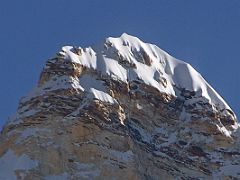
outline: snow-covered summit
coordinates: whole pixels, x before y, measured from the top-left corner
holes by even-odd
[[[32,179],[39,177],[46,179],[146,179],[158,179],[162,177],[166,179],[239,179],[240,159],[240,125],[231,109],[193,67],[182,61],[177,60],[156,46],[143,42],[137,38],[124,33],[120,38],[114,38],[110,37],[98,44],[87,48],[68,46],[63,47],[54,57],[48,59],[42,71],[37,86],[25,97],[21,99],[16,113],[4,127],[0,135],[0,178],[5,179]]]
[[[221,109],[222,110],[227,109],[231,111],[231,109],[223,99],[206,81],[190,64],[176,59],[155,45],[147,43],[145,43],[136,37],[124,33],[119,37],[115,38],[111,37],[105,39],[102,43],[86,48],[78,48],[70,46],[66,46],[62,48],[60,55],[63,56],[66,61],[71,61],[96,70],[113,78],[127,83],[136,80],[143,82],[154,87],[160,91],[175,96],[179,96],[179,89],[183,89],[195,93],[195,97],[203,97],[203,100]]]

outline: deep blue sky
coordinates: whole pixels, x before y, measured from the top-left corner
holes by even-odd
[[[199,1],[189,0],[119,0],[46,0],[26,0],[22,1],[18,0],[2,0],[0,8],[0,78],[1,85],[0,92],[0,126],[5,122],[9,115],[13,114],[16,110],[20,97],[27,94],[36,83],[42,68],[46,60],[57,52],[60,47],[64,45],[71,45],[88,46],[105,38],[111,36],[119,36],[124,32],[137,36],[144,41],[153,43],[165,50],[175,57],[183,60],[193,65],[222,96],[239,116],[240,84],[240,73],[239,69],[240,65],[240,0],[203,0]]]

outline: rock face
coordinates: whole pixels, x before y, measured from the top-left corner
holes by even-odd
[[[201,76],[188,64],[172,57],[161,49],[154,45],[142,42],[137,38],[124,34],[118,38],[108,38],[99,44],[88,48],[66,46],[54,57],[48,60],[41,74],[37,87],[20,100],[17,112],[7,123],[2,130],[0,138],[0,179],[42,179],[46,180],[53,179],[168,179],[240,179],[240,139],[239,126],[236,116],[224,101]]]

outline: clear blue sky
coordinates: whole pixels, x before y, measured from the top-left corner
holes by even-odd
[[[16,110],[20,97],[27,94],[37,82],[42,68],[46,60],[53,55],[62,45],[71,45],[88,46],[97,42],[108,36],[118,36],[125,32],[136,36],[145,41],[153,43],[165,50],[175,57],[183,60],[193,65],[224,98],[227,102],[239,116],[240,88],[240,73],[239,69],[240,65],[240,0],[203,0],[199,1],[189,0],[104,0],[27,0],[22,1],[18,0],[2,0],[0,7],[0,80],[1,84],[0,93],[0,126],[5,122],[9,115],[13,114]]]

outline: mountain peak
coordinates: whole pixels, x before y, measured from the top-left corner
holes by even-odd
[[[119,37],[115,38],[111,37],[107,38],[104,42],[85,48],[70,46],[65,46],[58,52],[56,57],[49,60],[45,66],[40,78],[39,85],[22,101],[24,102],[47,91],[74,88],[75,90],[85,92],[90,97],[111,103],[118,103],[117,99],[110,94],[103,81],[96,77],[90,74],[93,72],[99,76],[103,77],[129,85],[132,84],[141,84],[147,87],[151,87],[155,91],[160,94],[164,94],[168,97],[165,101],[171,101],[174,99],[179,99],[187,106],[201,102],[197,109],[199,111],[207,107],[214,114],[220,114],[228,120],[232,128],[236,127],[237,120],[235,114],[224,100],[191,65],[183,61],[178,60],[167,53],[155,45],[147,43],[145,43],[136,37],[124,33]],[[132,93],[138,92],[138,87],[136,90],[128,89]],[[82,73],[85,71],[89,73]],[[61,75],[59,78],[57,74]]]
[[[127,34],[129,33],[123,32],[125,33],[122,33],[121,37],[124,38],[124,37],[127,38],[135,38],[137,37]]]
[[[192,66],[185,62],[176,59],[155,45],[146,43],[135,37],[125,33],[116,38],[110,37],[91,47],[64,46],[55,56],[47,61],[41,73],[38,85],[26,96],[21,99],[16,113],[5,126],[0,137],[0,178],[5,179],[16,176],[20,179],[34,179],[34,177],[42,177],[48,179],[112,179],[116,177],[120,179],[157,179],[161,178],[168,179],[180,178],[185,179],[202,179],[240,178],[239,173],[240,164],[239,153],[240,149],[239,142],[240,132],[239,124],[234,113],[223,99]],[[1,166],[7,161],[9,166]],[[15,167],[12,162],[20,162]],[[10,171],[6,168],[11,166]]]
[[[204,79],[192,66],[171,56],[167,53],[156,46],[151,44],[145,43],[133,36],[123,33],[121,37],[115,38],[111,37],[107,38],[103,44],[99,44],[92,47],[84,48],[79,48],[68,46],[63,47],[59,54],[64,59],[81,65],[85,67],[94,69],[102,74],[111,76],[111,77],[127,83],[129,81],[139,80],[144,82],[145,84],[150,85],[160,91],[174,96],[178,96],[179,92],[177,92],[179,88],[194,92],[198,97],[202,97],[211,104],[223,110],[224,109],[232,110],[222,98]]]

